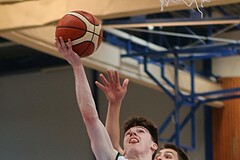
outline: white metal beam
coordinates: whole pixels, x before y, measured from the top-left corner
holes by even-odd
[[[166,27],[183,26],[197,26],[212,25],[229,24],[240,24],[240,19],[231,19],[227,20],[209,20],[193,21],[175,22],[165,22],[147,23],[141,23],[123,24],[115,24],[103,25],[104,28],[132,28],[149,27],[153,26],[156,27]]]

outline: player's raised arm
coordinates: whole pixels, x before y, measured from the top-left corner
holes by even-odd
[[[120,83],[119,73],[116,71],[113,72],[109,70],[107,70],[108,75],[108,79],[102,74],[100,74],[100,79],[101,77],[102,84],[97,81],[96,80],[96,85],[104,92],[108,100],[108,110],[106,120],[106,124],[105,124],[107,131],[108,132],[114,148],[120,153],[123,155],[125,153],[120,145],[120,127],[119,120],[121,105],[124,97],[127,91],[127,88],[129,80],[127,79],[124,80],[122,86]]]
[[[67,46],[64,42],[62,38],[60,38],[60,42],[57,38],[56,41],[56,45],[58,50],[68,62],[72,67],[74,72],[76,89],[77,100],[79,107],[81,113],[85,124],[87,129],[87,132],[91,142],[91,146],[94,153],[97,159],[102,160],[114,160],[116,156],[117,152],[113,147],[106,129],[100,120],[98,116],[94,101],[92,95],[82,63],[80,58],[72,49],[72,45],[70,40],[69,39]]]

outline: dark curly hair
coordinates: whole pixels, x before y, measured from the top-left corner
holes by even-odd
[[[157,128],[156,128],[154,123],[150,120],[147,119],[143,117],[134,117],[129,119],[124,123],[123,127],[124,131],[124,135],[130,128],[137,126],[141,126],[147,129],[149,132],[151,136],[154,143],[158,144],[158,133]],[[155,151],[152,157],[153,160],[155,156],[157,151]]]
[[[163,144],[160,148],[159,150],[166,149],[171,149],[176,151],[178,155],[178,159],[181,160],[190,160],[185,151],[179,147],[175,145],[170,143],[165,143],[167,144]]]

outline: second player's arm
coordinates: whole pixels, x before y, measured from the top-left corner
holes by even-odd
[[[126,93],[129,80],[127,79],[124,80],[122,86],[120,83],[119,73],[116,71],[113,72],[109,70],[107,70],[108,76],[108,81],[103,74],[100,74],[101,82],[102,80],[103,84],[96,82],[96,84],[105,94],[108,100],[108,109],[105,126],[112,142],[113,146],[119,153],[123,154],[124,152],[121,146],[120,145],[120,121],[119,123],[120,117],[120,113],[122,102]]]

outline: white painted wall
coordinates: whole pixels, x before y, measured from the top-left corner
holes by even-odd
[[[216,58],[212,60],[212,64],[213,74],[218,75],[216,76],[227,77],[239,77],[240,75],[239,69],[240,67],[240,57],[238,56],[229,56],[231,57]]]
[[[0,77],[0,160],[80,160],[89,160],[94,159],[90,147],[89,142],[77,105],[75,95],[74,80],[72,72],[69,68],[64,70],[56,70],[52,72],[37,72],[17,74],[13,75]],[[173,103],[166,94],[130,82],[127,94],[122,108],[121,121],[131,116],[138,115],[149,117],[159,125],[163,122],[173,107]],[[203,118],[202,107],[197,112],[196,120],[197,134],[197,149],[193,152],[189,153],[191,160],[204,160],[204,137]],[[99,91],[99,110],[101,119],[104,121],[107,107],[107,102],[103,93]],[[190,139],[190,133],[187,129],[182,133],[183,142],[188,144]],[[185,107],[182,112],[183,116],[189,110]],[[164,134],[170,134],[168,132]]]

